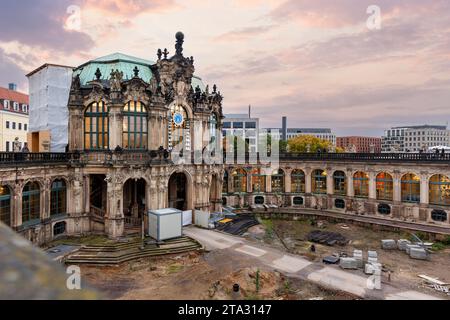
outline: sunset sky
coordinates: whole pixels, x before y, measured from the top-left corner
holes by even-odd
[[[184,53],[195,58],[196,74],[202,77],[205,83],[217,84],[224,97],[224,113],[245,113],[251,103],[254,115],[260,117],[263,127],[280,126],[283,114],[289,117],[289,127],[330,127],[339,135],[381,135],[384,129],[393,125],[432,124],[446,124],[450,119],[450,0],[213,0],[24,0],[12,1],[0,0],[0,86],[6,87],[9,82],[17,82],[20,92],[29,90],[25,74],[45,63],[52,63],[77,66],[90,59],[116,52],[132,55],[155,61],[157,48],[167,48],[173,54],[176,31],[183,31],[185,35]],[[381,30],[369,30],[365,24],[370,15],[366,12],[368,5],[378,5],[381,10]],[[74,28],[66,8],[76,4],[81,10],[81,29]]]

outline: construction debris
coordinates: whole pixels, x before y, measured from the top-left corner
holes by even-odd
[[[397,244],[395,240],[389,239],[387,240],[381,240],[382,249],[388,250],[392,250],[397,249]]]
[[[404,239],[401,239],[397,241],[398,249],[402,251],[406,251],[406,246],[411,244],[412,243],[408,240]]]
[[[426,260],[428,259],[428,255],[427,251],[423,248],[410,248],[410,257],[414,259],[422,260]]]
[[[340,267],[343,269],[358,269],[358,263],[356,259],[354,258],[341,258],[340,261]]]
[[[340,260],[340,258],[336,256],[327,256],[323,258],[323,263],[328,264],[337,264]]]
[[[423,248],[422,247],[418,245],[413,244],[410,244],[406,245],[406,252],[409,256],[410,254],[410,252],[412,248],[419,249]]]
[[[368,254],[368,263],[369,263],[373,264],[378,263],[378,255],[376,251],[370,251],[369,249]]]
[[[358,267],[359,268],[363,268],[364,264],[363,259],[363,251],[361,250],[357,250],[355,249],[353,253],[353,258],[356,259]]]
[[[343,235],[342,235],[338,233],[316,230],[311,232],[307,235],[306,240],[309,241],[317,243],[324,244],[331,246],[337,244],[341,246],[347,245],[348,241]]]

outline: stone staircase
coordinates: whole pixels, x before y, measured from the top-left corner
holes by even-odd
[[[111,244],[112,245],[90,245],[84,246],[76,252],[68,256],[64,261],[67,264],[75,264],[106,265],[116,265],[133,260],[143,258],[162,255],[182,253],[202,249],[202,245],[195,240],[188,237],[182,237],[177,239],[167,240],[160,244],[146,244],[142,250],[141,248],[142,242],[138,240],[128,242]]]

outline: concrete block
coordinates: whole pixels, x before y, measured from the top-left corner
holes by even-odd
[[[368,257],[371,258],[378,258],[378,255],[376,251],[370,251],[369,249],[368,253]]]
[[[398,249],[402,251],[406,251],[406,246],[412,243],[408,240],[405,239],[401,239],[397,241],[397,245]]]
[[[381,243],[382,249],[386,250],[390,250],[397,249],[397,244],[395,240],[389,239],[387,240],[381,240]]]
[[[358,263],[356,259],[352,258],[341,258],[340,261],[340,267],[343,269],[358,269]]]
[[[428,255],[425,249],[421,248],[410,248],[410,257],[414,259],[422,260],[426,260],[428,257]]]
[[[356,259],[358,267],[358,268],[362,268],[364,267],[363,254],[362,250],[354,250],[353,254],[353,258]]]
[[[368,256],[368,261],[366,262],[373,264],[374,264],[378,263],[378,259],[377,258],[369,257]]]
[[[410,251],[412,248],[419,249],[424,249],[421,246],[412,244],[407,244],[406,247],[406,252],[409,256],[410,255]]]

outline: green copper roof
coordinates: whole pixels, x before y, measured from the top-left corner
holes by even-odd
[[[149,82],[153,76],[150,66],[154,64],[154,62],[118,53],[109,55],[92,60],[80,66],[74,71],[74,75],[80,74],[81,85],[85,85],[96,78],[95,74],[98,67],[102,75],[101,80],[109,80],[111,71],[117,69],[123,72],[123,76],[124,80],[131,79],[134,75],[133,70],[136,66],[139,70],[139,77],[143,79],[145,82]]]
[[[149,83],[153,76],[150,66],[156,63],[155,62],[119,53],[115,53],[92,60],[82,65],[75,69],[74,75],[80,75],[80,79],[81,85],[85,85],[96,78],[95,74],[98,67],[102,75],[100,80],[108,80],[110,77],[111,71],[117,69],[123,72],[123,79],[128,80],[134,77],[133,70],[136,66],[139,70],[139,77],[146,82]],[[192,82],[192,87],[195,89],[198,85],[202,91],[206,90],[201,78],[193,75]]]

